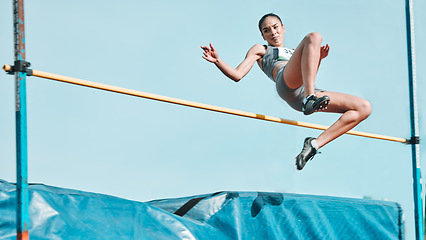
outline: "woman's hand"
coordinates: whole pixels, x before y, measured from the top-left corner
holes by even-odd
[[[236,82],[240,81],[250,70],[256,61],[258,61],[264,55],[265,51],[265,47],[260,44],[255,44],[248,52],[245,58],[235,69],[220,59],[218,53],[214,47],[210,43],[210,47],[204,46],[200,47],[204,50],[204,56],[202,56],[204,59],[215,64],[220,70],[223,73],[229,78]]]
[[[330,47],[327,43],[326,45],[321,47],[320,54],[320,59],[322,59],[328,56],[329,51],[330,49]]]
[[[204,51],[204,56],[201,56],[208,61],[213,63],[217,63],[219,59],[219,57],[218,53],[214,47],[213,47],[211,43],[210,44],[210,48],[206,46],[201,46],[201,47]]]

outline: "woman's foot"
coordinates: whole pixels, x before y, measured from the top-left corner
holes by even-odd
[[[316,140],[314,139],[316,138],[308,137],[304,139],[304,145],[302,150],[300,154],[296,156],[296,165],[298,170],[302,170],[308,161],[312,159],[315,155],[317,153],[317,149],[312,145],[312,141]]]
[[[317,111],[321,110],[326,109],[330,101],[330,99],[328,96],[324,95],[324,96],[319,98],[314,95],[310,95],[305,99],[302,110],[305,115],[309,115]]]

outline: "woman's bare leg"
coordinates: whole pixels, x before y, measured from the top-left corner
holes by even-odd
[[[336,122],[316,138],[306,138],[302,152],[296,158],[296,165],[299,170],[303,169],[307,161],[315,155],[317,150],[325,145],[353,128],[369,116],[371,112],[371,107],[368,101],[355,96],[341,93],[324,91],[316,94],[317,99],[321,100],[325,96],[329,96],[328,109],[322,109],[322,111],[327,112],[341,113],[342,115]],[[294,52],[291,58],[284,69],[283,77],[285,82],[288,87],[294,89],[303,85],[305,89],[305,97],[314,94],[315,84],[315,80],[318,69],[321,62],[321,44],[322,38],[319,33],[310,33],[304,38]],[[304,114],[310,114],[318,108],[311,108],[312,112],[303,110]],[[316,105],[318,100],[314,100]]]
[[[315,80],[318,69],[320,62],[320,56],[322,36],[318,33],[309,33],[301,42],[296,49],[293,54],[291,58],[287,64],[284,70],[284,80],[287,86],[293,89],[297,88],[304,85],[305,91],[305,97],[314,94]]]
[[[329,112],[342,113],[342,116],[332,125],[316,138],[306,138],[304,144],[303,148],[300,154],[296,156],[296,165],[298,170],[302,170],[307,162],[314,157],[317,152],[317,150],[325,145],[353,128],[369,116],[371,112],[371,107],[368,101],[352,95],[325,91],[326,92],[316,93],[316,97],[320,97],[326,95],[330,97],[330,102],[327,109],[322,111]]]
[[[359,97],[347,94],[334,92],[325,91],[315,94],[319,97],[326,95],[330,97],[330,102],[327,109],[322,111],[325,112],[344,113],[337,121],[321,134],[320,134],[316,140],[319,148],[323,147],[325,145],[331,141],[342,135],[353,128],[369,116],[371,112],[371,108],[370,103],[366,100]]]

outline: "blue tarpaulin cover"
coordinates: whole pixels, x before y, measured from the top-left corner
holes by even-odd
[[[400,205],[393,202],[361,199],[282,193],[254,192],[221,192],[196,196],[143,202],[132,201],[106,195],[54,187],[41,184],[30,184],[29,189],[30,239],[154,239],[212,239],[216,240],[225,239],[371,239],[402,239],[402,211]],[[16,239],[16,185],[0,179],[0,239]]]

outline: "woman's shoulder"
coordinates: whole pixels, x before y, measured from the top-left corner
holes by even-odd
[[[264,54],[266,51],[266,45],[258,44],[256,44],[250,48],[249,52],[252,52],[256,54]]]

